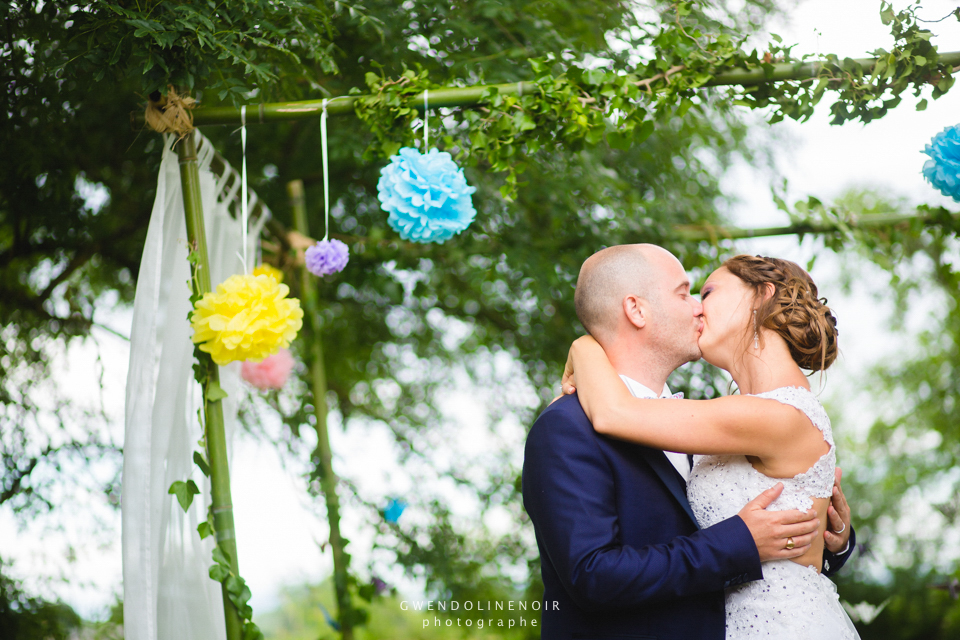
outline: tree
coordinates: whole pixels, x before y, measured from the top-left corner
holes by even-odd
[[[866,541],[858,570],[841,584],[841,591],[852,601],[866,600],[876,605],[887,603],[874,622],[861,628],[863,638],[950,638],[960,629],[960,606],[957,599],[960,560],[949,541],[957,535],[960,434],[957,429],[959,393],[957,378],[960,361],[957,310],[960,299],[960,275],[957,270],[957,214],[946,209],[921,206],[918,210],[929,222],[906,222],[878,233],[849,232],[839,244],[888,278],[874,294],[894,303],[890,329],[892,337],[909,335],[905,319],[912,315],[925,327],[894,360],[876,365],[864,384],[875,400],[873,415],[877,416],[865,441],[853,450],[857,472],[848,486],[855,505],[859,536]],[[837,203],[839,207],[873,214],[903,207],[883,194],[852,192]],[[849,288],[863,282],[865,267],[852,264],[845,271]],[[924,309],[922,318],[916,317],[917,309]]]
[[[772,44],[770,55],[738,51],[743,35],[761,26],[774,3],[748,2],[745,9],[662,3],[663,14],[626,2],[542,2],[372,2],[359,9],[254,2],[214,11],[205,3],[111,4],[17,3],[5,8],[3,140],[7,163],[0,186],[2,296],[4,421],[0,428],[32,446],[53,438],[45,423],[8,419],[14,410],[41,415],[30,381],[43,380],[52,350],[91,333],[100,304],[130,304],[157,166],[156,135],[125,131],[126,114],[148,94],[163,93],[168,82],[189,90],[206,104],[342,95],[365,84],[383,96],[415,94],[429,85],[550,79],[550,96],[520,102],[532,120],[508,118],[494,95],[480,108],[443,111],[443,147],[473,151],[465,157],[478,211],[477,223],[454,242],[438,247],[400,242],[386,226],[375,198],[377,155],[415,137],[406,127],[416,114],[395,106],[366,105],[365,122],[342,120],[331,124],[333,232],[351,244],[351,266],[342,276],[315,284],[322,303],[320,337],[305,330],[300,345],[322,339],[330,405],[346,423],[369,420],[390,424],[402,458],[430,462],[430,437],[440,419],[437,392],[454,369],[482,376],[498,352],[520,362],[522,377],[545,402],[577,326],[570,293],[581,261],[603,244],[652,241],[673,250],[697,276],[716,263],[728,248],[687,242],[674,233],[678,224],[721,224],[726,199],[717,180],[734,157],[762,160],[764,151],[747,146],[747,121],[736,100],[789,117],[805,118],[825,91],[838,90],[837,120],[879,118],[909,88],[946,92],[953,80],[908,14],[890,16],[898,46],[873,77],[857,64],[840,62],[817,82],[729,91],[698,91],[716,72],[741,63],[765,70],[790,51]],[[518,593],[536,600],[539,574],[534,553],[523,533],[500,540],[468,535],[444,507],[442,497],[426,491],[421,500],[434,519],[422,528],[401,529],[379,521],[381,544],[396,551],[398,562],[423,575],[435,593]],[[250,129],[250,165],[256,191],[274,206],[281,227],[294,226],[282,204],[287,181],[304,179],[313,234],[319,234],[319,126],[314,119]],[[522,522],[515,468],[504,465],[479,482],[454,465],[437,472],[474,491],[484,509],[501,504]],[[608,129],[607,115],[588,106],[616,87],[649,92],[656,103],[625,124],[633,138]],[[309,422],[310,392],[289,408],[276,404],[294,436]],[[717,393],[716,374],[706,367],[692,371],[685,390],[693,397]],[[228,157],[237,158],[239,141],[223,129],[206,133]],[[80,194],[91,185],[104,189],[110,198],[98,211],[86,208]],[[26,496],[30,473],[23,475],[16,492]],[[95,439],[80,438],[73,447],[99,445]],[[660,56],[640,56],[643,47],[653,47]],[[532,122],[536,135],[519,136]]]
[[[50,638],[54,640],[66,640],[72,632],[80,627],[81,619],[69,606],[59,602],[47,602],[40,598],[27,595],[18,582],[0,573],[0,630],[5,638],[12,640],[31,640],[37,638]]]

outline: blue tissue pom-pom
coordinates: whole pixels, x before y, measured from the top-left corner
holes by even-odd
[[[397,499],[391,499],[384,511],[384,519],[390,523],[396,524],[407,506],[405,501]]]
[[[435,147],[426,154],[421,154],[417,149],[406,147],[400,150],[381,171],[381,177],[378,184],[379,198],[383,209],[389,213],[388,223],[403,239],[422,243],[443,242],[467,228],[477,215],[470,198],[476,189],[468,185],[462,171],[453,161],[449,153],[439,152]]]
[[[960,124],[952,127],[948,127],[936,135],[926,147],[923,152],[932,158],[926,161],[923,167],[922,172],[925,178],[944,195],[952,198],[960,203]]]

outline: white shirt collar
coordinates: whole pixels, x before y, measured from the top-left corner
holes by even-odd
[[[663,390],[658,396],[654,391],[642,384],[621,373],[620,377],[624,382],[633,396],[637,398],[645,398],[649,399],[666,398],[673,396],[667,384],[664,384]]]
[[[653,399],[662,398],[670,398],[672,394],[668,386],[665,383],[663,389],[659,397],[655,392],[644,385],[624,375],[619,376],[624,382],[633,396],[637,398]],[[685,481],[689,480],[690,464],[686,454],[673,452],[663,451],[666,457]]]

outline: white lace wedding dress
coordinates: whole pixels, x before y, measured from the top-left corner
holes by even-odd
[[[860,638],[840,603],[835,584],[811,566],[803,566],[788,559],[762,563],[764,579],[726,589],[726,640],[745,638],[779,638],[797,640],[850,640]],[[700,526],[705,528],[735,515],[758,494],[780,482],[785,485],[781,496],[770,506],[769,510],[808,509],[813,506],[812,497],[829,498],[832,493],[836,455],[830,422],[825,410],[811,391],[797,387],[784,387],[755,396],[773,399],[796,408],[805,414],[822,433],[830,449],[806,472],[789,479],[772,478],[759,473],[744,456],[696,456],[687,489],[689,501]]]

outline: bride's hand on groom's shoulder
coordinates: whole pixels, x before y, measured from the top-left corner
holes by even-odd
[[[576,388],[574,383],[572,359],[568,351],[568,357],[561,380],[561,394],[552,399],[550,403],[551,405],[566,395],[570,395],[576,392]]]
[[[568,356],[565,365],[561,381],[561,395],[554,399],[554,401],[565,395],[569,395],[576,392],[576,388],[574,370],[574,353],[577,348],[601,348],[592,336],[586,335],[575,340],[568,351]]]
[[[600,346],[592,336],[586,335],[575,340],[568,351],[568,355],[562,376],[561,383],[561,394],[554,398],[550,404],[552,404],[564,396],[573,394],[577,390],[575,381],[574,360],[574,354],[576,349],[589,349],[596,348],[602,350]]]
[[[575,393],[576,390],[574,374],[573,347],[572,345],[568,351],[568,355],[562,376],[561,383],[561,395],[569,395]]]

